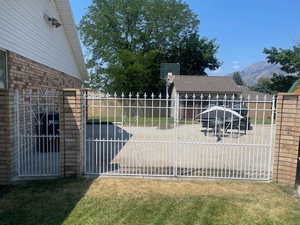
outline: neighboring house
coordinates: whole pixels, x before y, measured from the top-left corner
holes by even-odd
[[[172,111],[172,117],[181,118],[186,118],[191,120],[199,113],[210,104],[213,104],[216,98],[222,99],[226,94],[227,99],[231,99],[233,95],[237,98],[241,94],[241,90],[238,85],[236,85],[232,78],[228,76],[201,76],[179,75],[175,75],[173,83],[171,87],[171,95],[173,99],[177,99],[179,108],[178,112]],[[193,101],[193,96],[195,96],[195,101]]]
[[[65,88],[80,88],[83,80],[87,79],[87,73],[82,53],[69,2],[68,0],[1,0],[0,17],[0,88],[9,90],[18,89],[22,90],[26,89],[39,90],[55,90]]]
[[[296,80],[292,86],[292,88],[291,86],[288,92],[291,93],[300,94],[300,79]]]
[[[232,78],[227,76],[199,76],[179,75],[175,76],[174,81],[172,87],[172,91],[171,95],[174,97],[178,94],[182,99],[186,94],[190,96],[194,94],[197,96],[203,95],[207,97],[209,93],[212,96],[217,94],[222,95],[226,94],[230,96],[234,94],[236,95],[242,93],[238,85],[236,85]]]
[[[175,76],[171,89],[171,95],[173,99],[177,99],[177,113],[173,109],[171,116],[179,119],[184,118],[191,120],[195,119],[195,116],[208,107],[215,104],[222,104],[223,98],[231,108],[232,96],[235,100],[235,104],[239,104],[243,101],[243,108],[248,108],[248,115],[252,122],[266,122],[261,120],[264,118],[268,120],[267,122],[271,121],[272,109],[272,96],[268,94],[252,91],[248,87],[236,85],[232,78],[228,76],[189,76],[182,75],[178,76]]]

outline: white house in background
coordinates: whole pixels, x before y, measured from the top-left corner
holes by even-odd
[[[83,80],[87,79],[87,73],[71,9],[69,0],[0,0],[0,88],[8,89],[34,89],[32,90],[46,89],[55,90],[63,88],[70,88],[81,87]]]

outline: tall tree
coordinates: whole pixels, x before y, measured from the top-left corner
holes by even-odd
[[[164,52],[173,46],[188,35],[196,32],[199,24],[197,17],[188,6],[187,4],[179,0],[132,0],[128,1],[120,0],[94,0],[89,8],[87,13],[82,19],[79,27],[83,42],[91,51],[92,56],[91,60],[98,60],[106,62],[113,62],[117,59],[119,51],[123,49],[129,49],[132,51],[137,51],[160,50]]]
[[[272,83],[270,79],[271,78],[264,77],[262,77],[258,79],[257,83],[253,86],[252,85],[251,89],[258,92],[267,93],[271,94],[272,92],[272,88],[271,90]]]
[[[160,62],[180,62],[184,72],[195,74],[197,73],[204,73],[205,68],[216,69],[220,66],[214,55],[217,49],[215,43],[206,39],[200,39],[198,35],[195,35],[198,31],[199,20],[186,3],[181,0],[132,0],[128,1],[120,0],[94,0],[80,23],[79,28],[83,43],[89,51],[88,66],[91,70],[91,87],[99,87],[98,82],[102,81],[109,86],[109,89],[116,88],[113,84],[114,75],[112,73],[116,67],[125,67],[124,56],[124,51],[128,54],[146,57],[153,51],[157,52],[156,56]],[[149,85],[157,89],[160,84],[155,78],[150,80],[157,83]],[[150,76],[146,69],[144,73],[141,69],[140,76]],[[159,66],[153,69],[151,76],[157,76],[153,73]]]
[[[291,76],[279,75],[275,73],[274,73],[272,77],[270,78],[261,77],[258,81],[256,85],[254,85],[251,89],[256,91],[261,92],[272,94],[275,94],[279,92],[287,92],[289,89],[298,78],[297,76]]]
[[[234,72],[233,75],[233,77],[232,77],[236,84],[239,85],[244,85],[244,83],[241,76],[239,72]]]
[[[134,53],[128,50],[124,50],[120,52],[120,63],[116,64],[109,64],[107,71],[110,75],[111,81],[109,85],[106,85],[108,92],[115,92],[119,94],[124,92],[127,96],[130,92],[134,94],[137,93],[152,92],[156,94],[160,92],[164,86],[164,82],[160,78],[158,56],[157,58],[158,51],[150,51],[146,53]]]
[[[264,53],[268,55],[268,57],[267,55],[268,62],[275,64],[280,64],[282,70],[290,74],[295,74],[299,76],[300,76],[300,44],[299,44],[290,49],[283,49],[279,48],[279,49],[273,47],[270,49],[264,49]]]
[[[276,64],[280,64],[281,66],[281,70],[282,70],[289,74],[293,74],[293,76],[291,75],[286,76],[279,74],[273,74],[273,76],[270,81],[271,85],[270,89],[271,89],[273,93],[282,92],[287,92],[289,89],[298,78],[299,80],[300,72],[300,46],[299,44],[290,49],[285,49],[272,47],[271,49],[264,49],[263,53],[267,54],[267,59],[269,63]]]
[[[282,75],[279,75],[275,73],[270,80],[271,81],[271,85],[270,89],[272,90],[272,93],[284,92],[288,92],[288,91],[293,84],[298,78],[299,77],[293,76],[289,76],[291,75],[286,76]]]
[[[200,38],[198,34],[194,33],[189,36],[184,37],[177,45],[172,47],[164,56],[164,59],[161,61],[180,63],[181,67],[181,74],[188,75],[206,75],[205,69],[215,70],[220,67],[221,63],[215,56],[218,49],[218,45],[216,45],[215,40],[209,40],[206,38]]]

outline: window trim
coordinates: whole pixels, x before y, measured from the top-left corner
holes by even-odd
[[[4,53],[5,55],[5,76],[4,78],[5,82],[5,86],[4,88],[0,88],[0,90],[7,90],[8,88],[8,51],[4,49],[3,50],[0,46],[0,51]]]

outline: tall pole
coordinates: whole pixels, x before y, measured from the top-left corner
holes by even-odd
[[[168,95],[169,83],[167,81],[166,86],[166,98]]]

